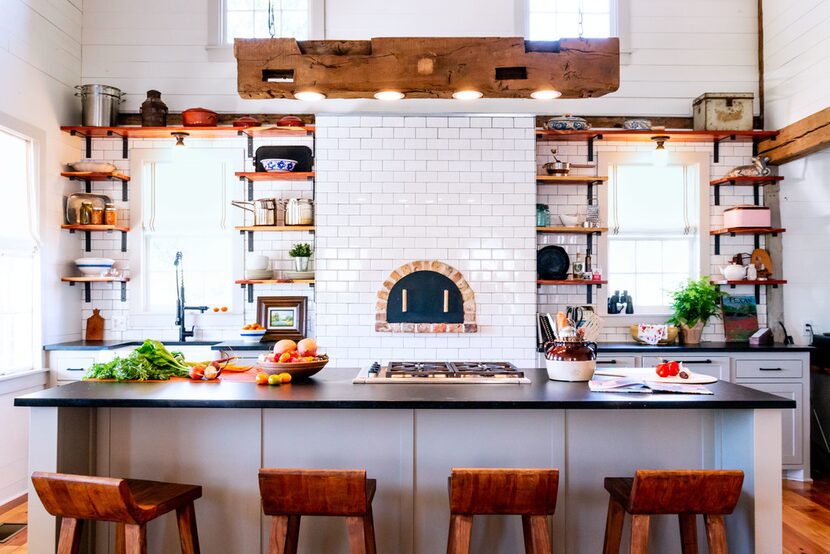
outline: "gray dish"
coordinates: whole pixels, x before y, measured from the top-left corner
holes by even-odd
[[[65,224],[76,224],[79,222],[78,215],[81,202],[87,201],[92,202],[93,208],[99,207],[104,210],[106,203],[112,203],[111,197],[105,195],[84,193],[74,193],[65,198]]]

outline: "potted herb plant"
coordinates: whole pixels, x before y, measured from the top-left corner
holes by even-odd
[[[673,314],[668,323],[674,324],[680,327],[683,344],[699,344],[703,328],[711,317],[720,318],[720,302],[724,294],[717,285],[711,284],[709,276],[705,276],[697,280],[689,279],[685,285],[671,293]]]
[[[290,257],[294,258],[295,271],[300,272],[308,271],[310,258],[312,254],[312,249],[310,245],[306,243],[301,243],[293,245],[289,252]]]

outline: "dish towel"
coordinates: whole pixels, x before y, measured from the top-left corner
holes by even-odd
[[[668,326],[664,324],[660,325],[644,324],[638,324],[638,338],[649,345],[657,345],[662,340],[666,340],[668,337]]]

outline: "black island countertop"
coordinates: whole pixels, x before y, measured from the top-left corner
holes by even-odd
[[[43,407],[208,408],[247,408],[392,409],[786,409],[795,408],[796,402],[778,396],[722,381],[706,386],[715,393],[708,395],[617,393],[591,393],[586,383],[550,382],[544,369],[524,370],[531,381],[530,385],[507,384],[440,384],[352,384],[358,369],[328,368],[309,380],[276,387],[229,381],[217,383],[180,381],[172,382],[123,383],[82,381],[25,395],[15,399],[15,406]]]

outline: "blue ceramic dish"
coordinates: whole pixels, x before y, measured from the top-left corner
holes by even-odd
[[[297,160],[273,158],[271,159],[264,159],[260,162],[263,168],[268,172],[291,172],[297,165]]]

